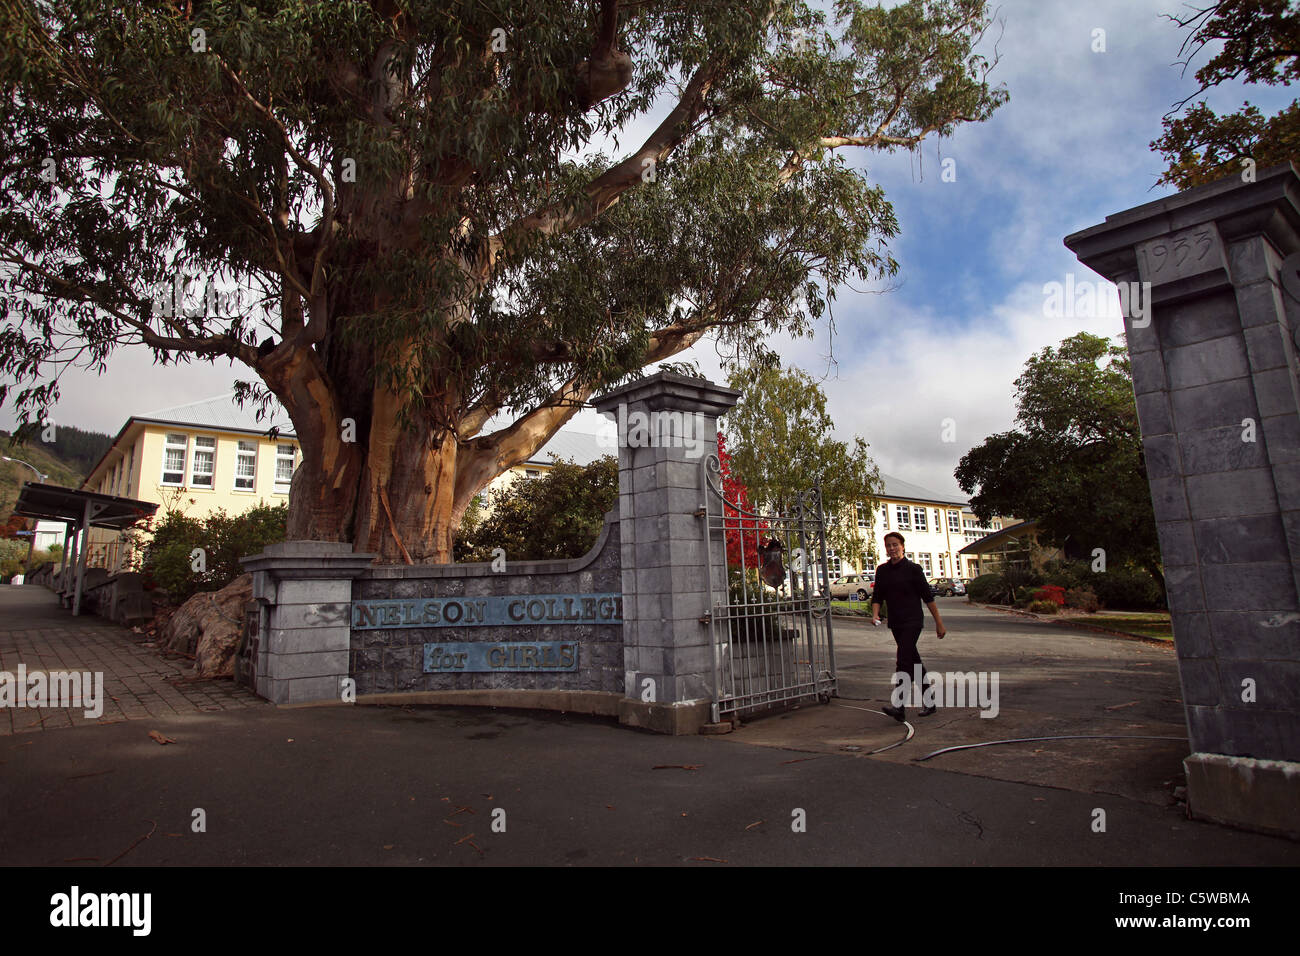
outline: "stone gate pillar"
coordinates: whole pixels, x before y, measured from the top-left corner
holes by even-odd
[[[1289,163],[1258,171],[1254,183],[1232,177],[1106,217],[1106,222],[1065,238],[1082,263],[1121,286],[1134,387],[1165,572],[1192,754],[1185,761],[1192,815],[1274,833],[1300,834],[1300,385],[1297,345],[1300,316],[1300,176]]]
[[[341,681],[349,676],[350,616],[353,580],[369,569],[375,554],[353,553],[352,544],[297,540],[270,544],[259,554],[241,559],[242,566],[254,576],[252,597],[259,607],[256,650],[253,655],[256,693],[278,705],[340,699]]]
[[[609,392],[594,402],[595,409],[615,420],[619,437],[619,507],[622,560],[626,686],[619,717],[622,723],[677,734],[695,733],[708,720],[713,688],[713,653],[707,617],[713,603],[708,588],[710,562],[714,583],[726,580],[725,550],[720,546],[708,555],[701,470],[707,456],[717,454],[717,418],[735,404],[740,393],[703,379],[661,372]]]

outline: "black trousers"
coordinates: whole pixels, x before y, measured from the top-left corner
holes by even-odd
[[[890,629],[897,646],[896,663],[896,673],[905,674],[907,683],[913,681],[915,673],[914,668],[919,665],[921,677],[921,690],[924,691],[926,670],[916,647],[923,628],[923,623],[905,624]],[[896,677],[894,686],[898,686],[900,682]]]

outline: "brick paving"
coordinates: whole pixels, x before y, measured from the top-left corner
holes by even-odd
[[[103,674],[103,714],[97,719],[86,718],[82,708],[42,708],[0,706],[0,736],[77,726],[109,724],[127,720],[159,718],[264,706],[266,702],[231,680],[195,680],[192,662],[184,657],[167,657],[143,635],[87,613],[75,617],[59,605],[57,596],[41,585],[0,586],[0,670],[16,678],[19,664],[25,665],[28,675],[36,671],[77,671]]]

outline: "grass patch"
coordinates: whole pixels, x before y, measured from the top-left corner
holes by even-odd
[[[871,601],[861,601],[833,600],[831,604],[833,611],[841,613],[857,614],[871,617]]]
[[[1069,618],[1082,622],[1137,636],[1171,641],[1173,637],[1171,619],[1169,613],[1151,612],[1135,612],[1131,613],[1105,613]]]

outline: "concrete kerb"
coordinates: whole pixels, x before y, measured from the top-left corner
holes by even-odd
[[[499,689],[458,690],[381,693],[359,695],[355,703],[361,706],[480,706],[508,709],[552,711],[618,718],[622,695],[613,692],[568,690]],[[353,706],[339,700],[296,706]]]

